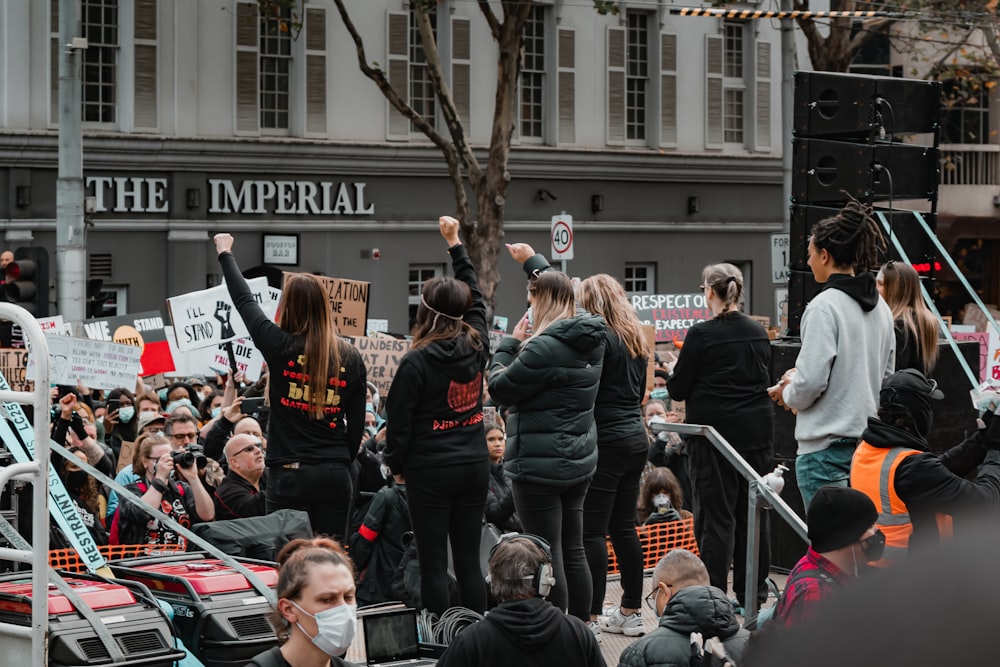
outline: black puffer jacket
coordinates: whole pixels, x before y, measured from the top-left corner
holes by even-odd
[[[681,589],[672,596],[665,608],[658,627],[648,635],[629,646],[621,655],[619,667],[689,667],[692,658],[691,633],[701,633],[704,641],[716,636],[721,640],[730,659],[738,665],[750,633],[739,624],[732,606],[727,597],[720,589],[709,586],[694,586]]]
[[[601,377],[606,325],[602,317],[579,312],[575,317],[555,322],[523,343],[512,337],[504,337],[495,355],[489,376],[489,393],[497,402],[510,407],[507,429],[506,471],[511,479],[567,487],[591,478],[596,468],[597,456],[597,435],[594,417],[594,408]]]
[[[490,478],[484,510],[485,521],[495,525],[503,531],[521,532],[522,528],[515,511],[512,487],[504,469],[502,462],[496,463],[490,462]]]

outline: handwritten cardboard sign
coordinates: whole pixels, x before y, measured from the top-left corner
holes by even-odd
[[[34,383],[27,379],[26,374],[28,362],[28,353],[26,349],[4,348],[0,348],[0,371],[4,377],[8,379],[13,391],[31,391]]]
[[[386,396],[402,358],[410,348],[412,341],[380,336],[378,337],[355,337],[350,339],[361,355],[367,368],[368,380],[378,387],[380,396]]]
[[[364,336],[366,332],[370,283],[352,280],[319,276],[315,276],[321,281],[330,301],[335,324],[339,333],[345,336]],[[290,276],[296,275],[285,271],[283,277],[283,289]]]
[[[991,379],[992,371],[988,372],[989,357],[990,349],[990,334],[984,331],[978,331],[976,332],[953,332],[953,336],[956,341],[976,341],[979,345],[979,360],[978,377],[981,383]]]
[[[158,310],[139,313],[89,320],[82,323],[83,336],[89,339],[137,346],[141,350],[142,375],[145,376],[174,371],[174,363],[166,337],[163,319]],[[123,385],[130,388],[135,385],[135,378],[129,384]]]
[[[179,350],[190,350],[216,346],[227,341],[248,337],[249,333],[230,297],[227,286],[223,284],[215,287],[168,298],[167,302]],[[266,277],[259,277],[247,281],[258,304],[277,307],[277,300],[273,301]]]
[[[46,334],[50,360],[50,382],[63,385],[75,385],[79,383],[91,388],[111,390],[120,387],[130,388],[134,386],[141,367],[140,359],[142,352],[140,348],[133,345],[71,337],[54,334]],[[33,378],[34,365],[29,362],[29,377]]]
[[[642,324],[654,325],[656,334],[656,342],[671,342],[675,339],[683,340],[688,330],[695,324],[712,318],[713,314],[707,304],[703,294],[670,294],[632,295],[631,301]]]

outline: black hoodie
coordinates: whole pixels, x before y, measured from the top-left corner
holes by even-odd
[[[487,614],[485,619],[463,630],[450,645],[438,662],[438,667],[534,667],[554,667],[560,665],[579,667],[593,667],[606,665],[594,635],[579,619],[566,615],[541,597],[523,600],[513,600],[502,602]]]
[[[484,300],[478,286],[475,271],[463,246],[459,245],[449,249],[456,279],[466,283],[472,292],[472,304],[462,319],[479,334],[481,346],[477,349],[470,345],[466,336],[434,342],[409,352],[401,360],[386,401],[387,424],[385,461],[395,474],[404,474],[408,470],[480,462],[489,459],[483,426],[482,403],[483,373],[489,353],[488,333]]]
[[[869,272],[865,272],[855,276],[844,274],[832,274],[820,290],[831,289],[836,289],[844,292],[857,302],[864,312],[870,312],[877,306],[880,297],[877,290],[875,275]]]

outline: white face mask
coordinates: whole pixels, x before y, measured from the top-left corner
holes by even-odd
[[[663,506],[670,507],[672,506],[671,501],[669,495],[663,493],[659,493],[654,496],[653,500],[654,506],[658,507]]]
[[[317,626],[317,635],[310,638],[314,645],[328,655],[335,656],[343,655],[349,648],[354,638],[356,626],[356,616],[357,606],[348,604],[341,605],[313,614],[308,612],[292,600],[293,605],[305,614],[315,619]],[[300,630],[309,637],[300,624],[296,623]]]

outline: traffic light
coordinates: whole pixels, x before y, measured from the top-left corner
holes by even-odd
[[[5,296],[7,301],[22,307],[36,317],[49,317],[49,257],[46,249],[39,247],[22,247],[15,250],[15,259],[5,267]]]
[[[97,319],[117,314],[113,306],[108,307],[107,302],[114,294],[102,291],[103,285],[103,280],[99,278],[96,278],[87,280],[86,295],[86,315],[87,319]]]

